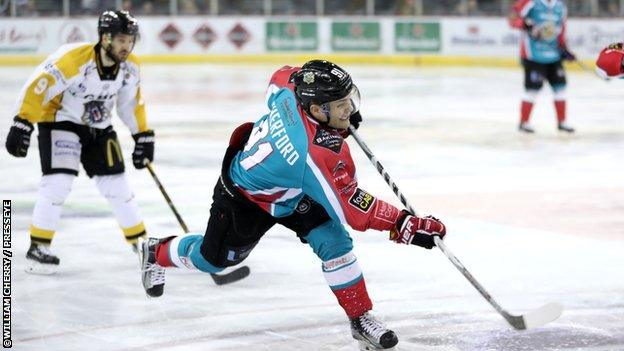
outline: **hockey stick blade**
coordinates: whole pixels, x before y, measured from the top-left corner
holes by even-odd
[[[506,312],[503,314],[504,318],[508,321],[511,326],[518,330],[522,330],[536,328],[556,320],[562,314],[563,308],[560,304],[554,303],[549,303],[539,308],[519,316],[512,315]]]
[[[536,310],[524,315],[516,316],[510,314],[501,307],[498,303],[473,276],[446,246],[443,241],[439,236],[434,236],[435,245],[441,250],[458,270],[499,314],[505,318],[515,329],[522,330],[541,326],[557,319],[561,314],[563,309],[561,305],[554,303],[547,304]],[[418,215],[414,208],[405,197],[387,172],[358,134],[354,126],[349,126],[349,131],[358,144],[374,166],[402,203],[412,214]]]
[[[233,283],[237,281],[241,280],[245,278],[250,275],[250,270],[248,266],[243,266],[232,271],[228,273],[221,274],[217,274],[211,273],[210,275],[217,286],[218,285],[223,285]]]

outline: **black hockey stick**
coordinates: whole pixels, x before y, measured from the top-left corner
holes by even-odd
[[[520,330],[537,327],[555,320],[561,315],[563,307],[556,303],[549,303],[537,309],[522,315],[513,315],[504,310],[453,254],[445,245],[442,239],[435,235],[434,240],[436,245],[486,300],[495,308],[498,313],[502,315],[513,328]],[[371,162],[402,203],[413,215],[418,215],[414,208],[407,200],[381,164],[375,157],[368,147],[360,137],[354,127],[350,126],[349,131]]]
[[[211,278],[212,278],[216,285],[222,285],[232,283],[242,279],[246,277],[250,274],[250,270],[248,266],[242,266],[228,273],[218,274],[210,273]],[[189,231],[187,226],[178,212],[173,203],[170,197],[169,197],[162,184],[159,180],[152,167],[151,163],[147,163],[147,168],[155,182],[178,221],[184,232],[188,233]]]

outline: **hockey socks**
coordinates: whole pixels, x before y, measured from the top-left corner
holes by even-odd
[[[175,267],[171,260],[169,255],[170,245],[172,240],[168,240],[160,243],[156,247],[155,253],[156,257],[156,263],[163,267]],[[173,237],[174,240],[178,237]]]
[[[368,311],[372,309],[372,303],[368,295],[363,275],[356,258],[352,251],[342,256],[323,262],[323,272],[327,282],[337,299],[339,304],[345,311],[349,318],[356,318]]]
[[[566,119],[566,101],[564,100],[554,100],[554,102],[557,118],[558,123],[563,123]]]
[[[533,102],[526,101],[522,101],[521,106],[521,117],[520,122],[521,124],[525,124],[529,122],[530,116],[534,105]]]

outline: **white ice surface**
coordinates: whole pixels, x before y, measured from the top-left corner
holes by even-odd
[[[544,88],[532,115],[537,135],[521,135],[516,131],[522,84],[521,70],[359,67],[348,67],[362,93],[364,122],[359,132],[415,206],[444,220],[450,230],[446,244],[504,308],[513,313],[523,313],[548,302],[560,302],[565,308],[562,318],[542,328],[521,332],[512,330],[439,251],[394,245],[387,241],[387,233],[350,231],[376,312],[400,335],[400,350],[525,351],[531,350],[624,351],[624,99],[624,81],[604,82],[584,73],[569,73],[569,122],[579,130],[573,137],[556,133],[552,93]],[[126,244],[107,204],[84,173],[76,180],[51,249],[61,258],[61,273],[48,277],[27,275],[23,270],[28,242],[28,229],[40,173],[36,137],[26,159],[16,159],[0,151],[2,199],[13,199],[13,341],[15,350],[356,350],[344,315],[325,283],[316,256],[289,231],[279,226],[271,230],[245,262],[253,270],[250,277],[233,285],[216,287],[205,274],[168,270],[165,296],[155,300],[147,299],[140,284],[137,259]],[[253,120],[265,111],[263,100],[266,83],[274,67],[192,65],[184,66],[144,66],[143,87],[150,124],[157,132],[155,169],[191,230],[203,233],[222,156],[230,131],[242,121]],[[151,236],[181,234],[176,221],[147,172],[134,170],[129,159],[133,144],[123,124],[115,122],[127,161],[127,171]],[[0,109],[4,111],[3,138],[8,128],[11,108],[32,67],[0,68]],[[379,197],[399,204],[355,143],[349,140],[361,186]]]

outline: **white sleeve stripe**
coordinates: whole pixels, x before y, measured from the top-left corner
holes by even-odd
[[[347,223],[345,216],[339,201],[332,189],[320,170],[314,162],[309,154],[308,154],[306,158],[306,162],[313,172],[314,176],[320,184],[324,193],[324,194],[332,207],[334,211],[339,218],[342,223]]]
[[[276,204],[278,202],[284,202],[293,198],[299,195],[302,191],[301,189],[297,188],[293,188],[289,189],[279,198],[275,200]]]
[[[267,104],[269,100],[271,96],[272,95],[276,93],[276,92],[280,90],[280,89],[277,85],[273,84],[270,84],[267,89],[265,100]]]
[[[184,264],[181,262],[178,250],[180,242],[184,237],[185,236],[178,236],[176,237],[170,241],[169,246],[169,257],[172,263],[177,267],[184,267]]]
[[[535,5],[533,1],[529,1],[522,9],[520,13],[521,16],[524,17],[528,14],[528,13],[534,6]]]
[[[276,193],[280,191],[286,190],[289,188],[279,187],[275,187],[270,189],[250,190],[247,190],[248,193],[252,195],[256,195],[260,194],[263,195],[271,195]]]

